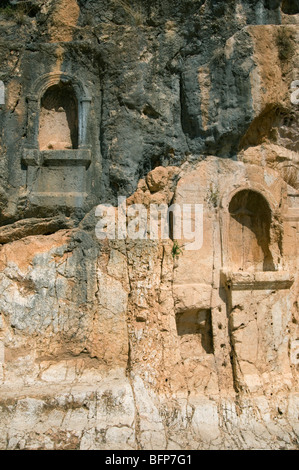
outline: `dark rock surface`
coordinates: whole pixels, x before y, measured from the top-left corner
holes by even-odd
[[[0,78],[6,86],[6,102],[0,109],[1,143],[1,220],[4,225],[28,217],[51,217],[60,213],[78,220],[96,204],[103,201],[116,202],[117,195],[129,195],[135,190],[138,180],[158,165],[177,165],[187,160],[197,160],[211,154],[221,157],[236,158],[242,138],[254,117],[250,74],[254,66],[252,39],[246,29],[246,25],[281,24],[281,2],[277,0],[248,0],[244,1],[186,0],[129,1],[125,0],[89,0],[71,1],[68,9],[62,0],[58,2],[33,0],[26,2],[4,2],[0,10]],[[84,194],[79,203],[55,197],[58,187],[50,181],[59,178],[56,173],[38,166],[37,174],[21,160],[25,149],[32,146],[30,125],[38,126],[38,119],[33,118],[27,97],[34,94],[39,106],[40,94],[34,87],[39,78],[56,71],[79,80],[91,98],[88,117],[86,142],[91,152],[91,165],[83,171],[80,166],[80,182],[72,173],[70,185],[62,175],[60,184],[66,184],[66,191],[73,194],[76,184],[78,193]],[[235,34],[237,44],[231,56],[224,53],[225,42]],[[297,12],[294,2],[284,1],[282,7],[284,12],[290,15]],[[209,96],[205,97],[199,82],[199,70],[204,81],[208,80]],[[30,198],[33,191],[48,192],[42,199]],[[203,108],[208,109],[208,119],[203,114]]]

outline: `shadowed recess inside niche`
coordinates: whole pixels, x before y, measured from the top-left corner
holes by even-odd
[[[193,309],[177,314],[176,317],[177,332],[180,337],[185,340],[190,340],[191,343],[195,343],[192,345],[196,350],[196,341],[207,354],[213,354],[212,322],[211,319],[211,309]],[[194,354],[194,350],[190,352]]]
[[[229,206],[230,217],[229,240],[230,260],[231,266],[237,270],[242,270],[271,271],[275,270],[272,256],[269,248],[270,240],[271,211],[267,202],[263,196],[257,192],[250,190],[240,190],[232,199]]]
[[[40,150],[53,150],[78,149],[78,104],[76,96],[72,86],[68,83],[61,82],[48,88],[41,100],[39,136],[39,144]]]
[[[299,0],[283,0],[281,5],[282,11],[283,13],[291,15],[299,13]]]

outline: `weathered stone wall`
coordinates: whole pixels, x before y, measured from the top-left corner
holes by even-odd
[[[0,79],[5,83],[5,104],[0,107],[1,138],[0,321],[0,449],[298,449],[298,374],[299,334],[298,287],[299,179],[298,104],[291,99],[293,81],[298,80],[298,38],[299,7],[288,1],[117,1],[29,1],[29,9],[0,9],[1,63]],[[152,204],[203,204],[203,247],[190,251],[184,238],[99,240],[96,235],[96,206],[101,203],[117,204],[117,196],[126,196],[128,207],[140,203],[149,209]],[[66,87],[72,92],[78,116],[51,93]],[[47,109],[61,124],[55,140],[47,141],[47,129],[53,128],[42,108],[46,95]],[[71,129],[79,144],[70,146]],[[40,124],[46,148],[40,145]]]

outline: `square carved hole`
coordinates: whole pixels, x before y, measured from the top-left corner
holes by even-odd
[[[181,339],[181,343],[184,347],[184,350],[187,354],[187,350],[190,349],[190,356],[202,352],[209,354],[213,354],[213,337],[212,332],[211,309],[194,309],[185,311],[176,315],[177,332]]]

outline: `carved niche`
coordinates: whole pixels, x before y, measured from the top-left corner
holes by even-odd
[[[86,197],[86,173],[91,161],[91,151],[87,131],[90,111],[91,99],[84,86],[77,78],[61,73],[50,73],[39,78],[32,87],[32,92],[27,98],[27,138],[21,162],[27,167],[27,186],[30,202],[36,205],[50,206],[81,207]]]

